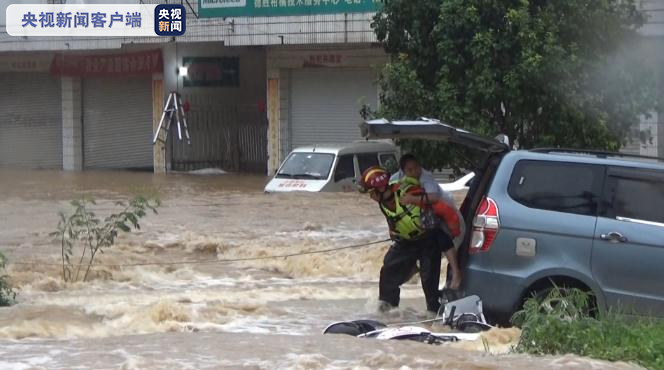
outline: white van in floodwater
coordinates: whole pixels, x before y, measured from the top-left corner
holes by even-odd
[[[297,148],[293,150],[282,164],[274,177],[265,187],[265,192],[287,192],[291,191],[326,192],[348,192],[356,190],[356,182],[365,169],[372,166],[380,165],[392,170],[398,168],[397,155],[398,149],[392,142],[378,141],[358,141],[350,144],[319,144]]]

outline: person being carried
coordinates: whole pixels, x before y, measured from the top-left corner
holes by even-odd
[[[444,192],[431,173],[422,168],[414,155],[405,153],[400,159],[399,164],[400,170],[391,176],[390,183],[394,184],[402,182],[407,178],[415,179],[420,184],[420,191],[416,194],[405,194],[401,199],[401,203],[407,205],[422,205],[423,200],[421,192],[426,194],[424,200],[430,204],[437,204],[434,212],[438,210],[438,215],[441,220],[440,227],[435,227],[438,245],[445,254],[452,277],[446,284],[450,289],[457,290],[461,283],[462,274],[459,267],[456,248],[463,238],[465,224],[462,216],[455,203],[451,194]],[[445,205],[450,209],[441,210]],[[451,215],[452,210],[457,217]]]
[[[438,286],[440,277],[441,257],[441,250],[437,246],[436,233],[422,227],[420,215],[421,209],[415,205],[406,206],[400,203],[401,192],[397,184],[391,186],[389,182],[390,176],[388,172],[382,168],[376,166],[366,169],[360,178],[360,190],[369,193],[372,199],[378,202],[379,208],[386,218],[391,238],[394,242],[390,247],[384,258],[380,273],[379,284],[379,299],[381,303],[381,310],[386,310],[399,306],[400,296],[400,286],[409,280],[418,261],[421,282],[426,301],[427,310],[437,314],[440,306]]]
[[[445,226],[451,237],[456,238],[461,234],[461,223],[459,215],[456,208],[443,201],[430,199],[428,194],[417,179],[409,176],[404,176],[399,183],[399,188],[403,194],[401,198],[416,196],[411,203],[423,209],[430,209],[439,221],[443,221]]]

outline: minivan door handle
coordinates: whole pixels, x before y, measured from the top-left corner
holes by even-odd
[[[625,237],[621,234],[617,232],[610,232],[607,234],[601,234],[600,237],[603,241],[604,240],[614,243],[623,243],[627,242],[627,238]]]

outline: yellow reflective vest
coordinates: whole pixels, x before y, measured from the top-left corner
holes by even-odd
[[[382,212],[387,219],[391,230],[399,239],[408,241],[418,239],[426,234],[426,230],[422,228],[420,219],[421,211],[419,207],[411,205],[404,206],[400,204],[399,200],[401,191],[398,190],[394,191],[395,211],[390,210],[381,203],[379,204]]]

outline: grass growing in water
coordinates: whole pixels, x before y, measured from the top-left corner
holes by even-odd
[[[524,304],[524,308],[513,316],[512,322],[523,330],[519,343],[515,348],[516,352],[544,355],[548,354],[555,355],[569,353],[605,360],[633,362],[650,369],[664,369],[664,321],[651,319],[622,316],[613,312],[604,313],[598,312],[592,318],[589,314],[592,300],[589,294],[577,289],[552,289],[550,293],[542,299],[531,298]]]

